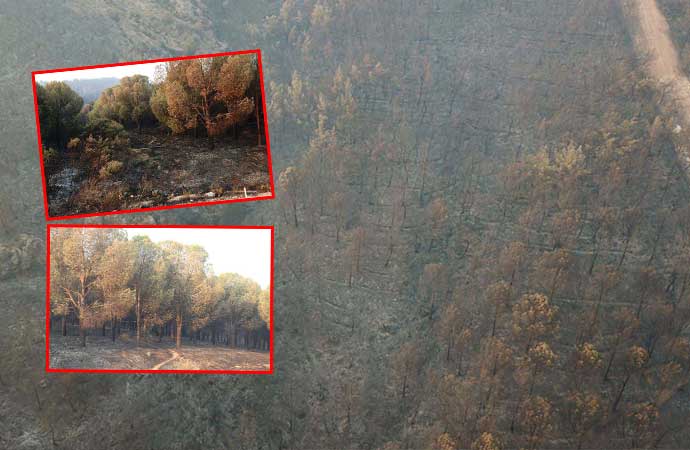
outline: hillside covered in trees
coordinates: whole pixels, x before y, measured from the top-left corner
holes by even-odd
[[[95,101],[87,102],[70,86],[79,86],[86,93],[112,78],[90,80],[50,81],[36,84],[36,92],[44,168],[46,175],[49,210],[52,216],[99,212],[270,194],[270,179],[264,133],[263,108],[257,58],[255,54],[173,61],[156,66],[156,81],[141,73],[123,77],[113,85],[101,88]]]
[[[141,347],[140,356],[153,349],[167,348],[162,341],[169,341],[197,368],[205,368],[209,361],[194,361],[194,350],[187,351],[187,346],[209,345],[265,351],[270,350],[270,298],[268,289],[264,290],[253,280],[231,273],[213,274],[207,262],[207,254],[202,246],[186,245],[171,241],[156,243],[146,236],[135,236],[130,239],[122,228],[52,228],[50,254],[51,368],[77,368],[148,369],[152,366],[134,366],[113,356],[108,360],[103,356],[110,348],[103,338],[107,336],[121,353],[132,346]],[[231,360],[232,351],[209,350],[209,356],[219,368],[229,370],[243,364]],[[269,370],[267,353],[261,364],[253,370]],[[74,345],[95,348],[75,354]]]
[[[100,96],[101,92],[108,88],[115,86],[121,81],[118,78],[110,77],[105,78],[89,79],[74,79],[65,81],[65,83],[81,97],[85,104],[94,102]]]
[[[48,6],[52,19],[81,31],[73,39],[89,50],[83,54],[60,42],[52,27],[43,32],[57,43],[49,46],[24,34],[26,52],[50,61],[53,53],[83,65],[112,52],[124,56],[172,54],[189,41],[204,51],[223,49],[229,41],[263,49],[273,153],[278,179],[276,201],[159,212],[117,219],[131,222],[276,224],[275,374],[255,377],[73,376],[43,373],[42,273],[30,270],[1,288],[8,309],[23,326],[0,330],[5,364],[2,437],[10,448],[271,449],[448,450],[689,448],[690,298],[689,279],[690,192],[679,156],[689,137],[676,116],[663,109],[664,92],[644,71],[645,57],[636,52],[625,9],[633,2],[620,0],[489,0],[379,1],[293,0],[263,3],[199,1],[169,8],[174,18],[196,17],[173,28],[156,0],[150,0],[125,13],[108,3],[87,22],[71,11]],[[27,210],[16,213],[27,223],[41,206],[39,199],[8,187],[6,192]],[[31,1],[12,15],[34,34],[38,28]],[[23,98],[22,73],[0,68],[13,83],[7,99]],[[36,181],[33,162],[16,157],[17,180]],[[31,104],[19,102],[0,118],[30,117]],[[17,131],[2,138],[30,149],[32,134]],[[108,43],[83,41],[101,23]],[[139,23],[157,23],[156,35],[142,39]],[[685,10],[676,7],[677,18],[666,13],[674,33],[683,30],[673,24]],[[13,240],[23,229],[8,231],[7,242],[24,249]]]

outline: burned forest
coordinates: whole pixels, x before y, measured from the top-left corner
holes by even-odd
[[[292,450],[441,450],[690,449],[690,126],[684,87],[690,74],[690,13],[684,0],[290,0],[162,2],[155,0],[118,4],[96,0],[67,0],[68,7],[27,0],[0,34],[15,33],[3,51],[21,67],[0,66],[1,117],[7,125],[0,137],[8,181],[2,188],[7,253],[8,273],[0,287],[9,326],[1,327],[0,445],[11,449]],[[27,54],[51,67],[92,64],[96,61],[224,51],[230,41],[237,48],[261,48],[275,179],[275,200],[111,216],[124,223],[275,225],[274,374],[253,376],[60,374],[44,372],[44,268],[40,253],[32,267],[28,236],[43,240],[34,130],[20,128],[34,110],[26,95]],[[96,319],[82,348],[75,317],[67,318],[69,349],[91,348],[99,341],[116,355],[125,339],[136,340],[135,311],[129,308],[112,345],[111,318]],[[166,362],[175,348],[170,330],[145,313],[150,367]],[[194,329],[194,311],[183,316],[182,347],[191,346],[190,329],[201,331],[194,349],[213,347],[212,321]],[[226,348],[227,331],[218,330],[216,347]],[[87,19],[76,12],[86,5],[97,5]],[[192,129],[170,138],[194,139]],[[61,334],[59,314],[50,335]],[[156,347],[160,328],[167,347]],[[139,137],[142,147],[154,138]],[[62,29],[72,30],[67,44]]]
[[[212,274],[207,262],[208,255],[203,247],[170,241],[155,243],[147,236],[133,236],[130,240],[122,229],[82,228],[56,228],[51,230],[50,277],[50,368],[113,369],[189,369],[223,370],[240,369],[268,370],[268,352],[270,348],[270,293],[251,279],[232,273]]]
[[[152,77],[137,73],[126,77],[63,81],[53,80],[36,83],[36,97],[49,212],[51,216],[65,216],[240,198],[270,196],[271,190],[257,54],[235,55],[173,61],[158,64]],[[91,96],[101,88],[98,97],[87,103],[71,86]],[[70,72],[88,76],[87,70]]]

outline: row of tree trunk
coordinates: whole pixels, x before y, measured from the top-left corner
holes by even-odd
[[[209,343],[213,345],[224,345],[229,347],[261,350],[267,352],[270,348],[270,331],[264,327],[256,330],[247,330],[237,326],[231,330],[219,330],[215,328],[199,330],[193,332],[181,321],[172,320],[163,325],[157,325],[149,329],[145,320],[142,326],[141,334],[144,338],[148,336],[156,336],[159,343],[165,338],[172,339],[181,344],[182,339],[186,338],[193,343]],[[135,320],[121,320],[116,318],[103,322],[99,328],[80,327],[78,318],[70,315],[51,320],[51,329],[54,333],[58,332],[63,336],[81,336],[84,341],[87,335],[93,335],[95,330],[99,330],[101,337],[110,336],[113,342],[124,332],[135,337],[138,331]]]

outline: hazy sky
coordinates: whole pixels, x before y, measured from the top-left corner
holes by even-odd
[[[152,82],[156,66],[164,64],[162,63],[146,63],[140,64],[91,69],[69,71],[52,73],[40,74],[36,74],[36,82],[61,81],[77,79],[85,79],[106,78],[111,77],[120,78],[137,74],[148,76]]]
[[[254,280],[265,289],[270,285],[270,256],[271,242],[269,229],[204,229],[182,228],[126,228],[129,237],[140,235],[145,235],[155,242],[170,240],[185,244],[196,244],[204,247],[209,256],[208,260],[212,267],[214,274],[228,273],[236,273]]]

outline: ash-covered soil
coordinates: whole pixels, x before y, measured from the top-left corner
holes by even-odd
[[[167,340],[160,342],[155,338],[143,340],[138,348],[134,339],[124,335],[113,342],[110,337],[96,336],[87,336],[87,346],[81,348],[79,336],[50,335],[50,367],[54,368],[160,370],[270,370],[270,353],[239,349],[218,345],[192,345],[189,341],[183,342],[182,349],[176,349],[174,342]]]
[[[113,149],[110,159],[124,164],[120,171],[105,178],[72,154],[64,158],[61,168],[47,177],[50,215],[57,216],[123,210],[168,205],[174,205],[242,198],[271,196],[267,149],[265,145],[259,145],[255,133],[245,131],[236,138],[229,136],[215,138],[211,147],[208,138],[183,135],[169,135],[153,129],[128,130],[129,145]]]

